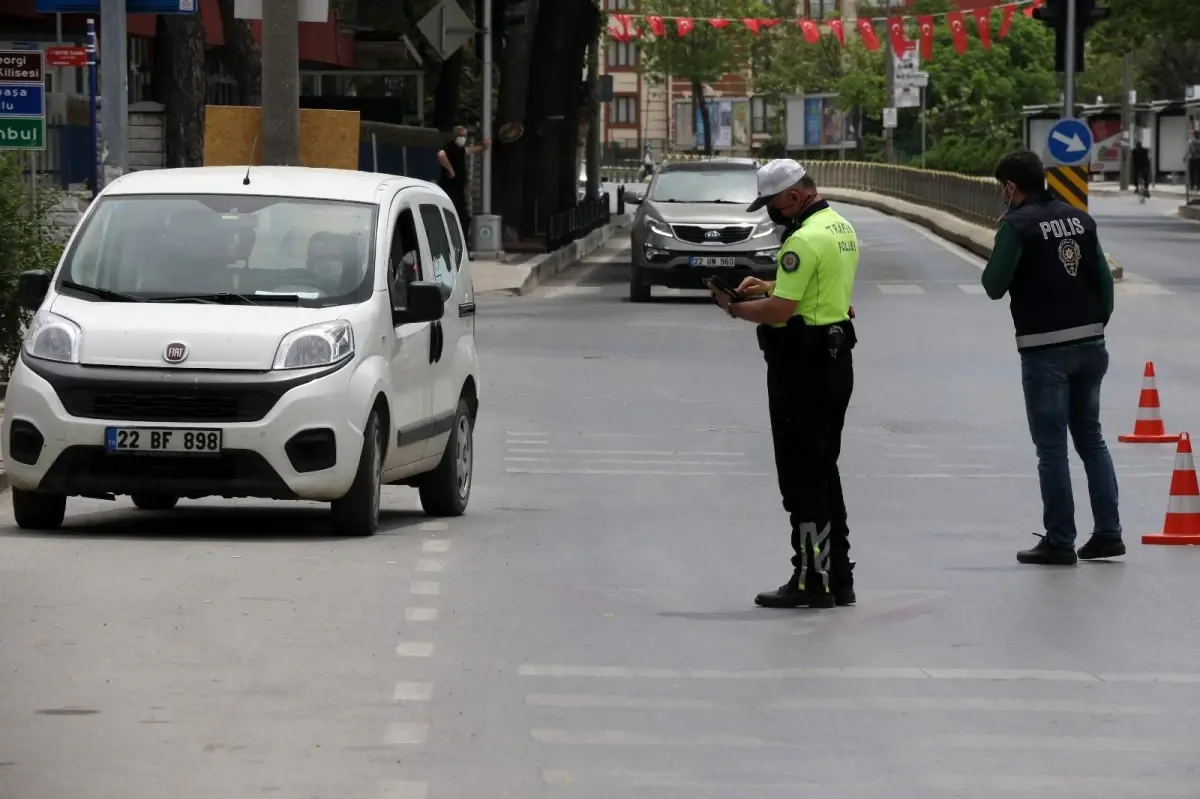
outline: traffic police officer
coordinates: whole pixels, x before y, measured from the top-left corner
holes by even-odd
[[[1017,553],[1018,562],[1043,565],[1073,565],[1080,559],[1108,558],[1126,554],[1118,510],[1118,486],[1112,459],[1104,439],[1099,418],[1101,385],[1109,364],[1104,331],[1114,309],[1114,281],[1092,217],[1047,193],[1043,162],[1033,151],[1018,151],[1001,158],[994,172],[1009,210],[1002,219],[982,282],[988,296],[997,301],[1008,293],[1020,357],[1027,418],[1037,455],[1045,535],[1034,548]],[[1095,527],[1091,539],[1075,552],[1076,527],[1067,446],[1068,430],[1085,467]]]
[[[791,522],[794,572],[790,580],[778,589],[758,594],[756,604],[766,607],[830,607],[855,603],[846,512],[837,465],[845,417],[853,386],[852,348],[857,343],[849,306],[860,254],[855,229],[820,197],[815,182],[797,161],[782,159],[769,162],[758,170],[758,197],[748,210],[770,209],[773,217],[787,219],[790,232],[778,253],[776,280],[769,282],[747,277],[738,288],[745,295],[766,295],[734,303],[729,295],[714,289],[714,300],[733,317],[758,323],[758,340],[767,364],[769,411],[779,486]]]

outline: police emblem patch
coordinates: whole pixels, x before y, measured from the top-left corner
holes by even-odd
[[[1062,264],[1069,275],[1073,277],[1077,275],[1078,269],[1082,256],[1081,249],[1078,243],[1072,238],[1065,238],[1060,243],[1058,247],[1058,256]]]
[[[799,257],[793,252],[785,252],[780,259],[780,265],[783,270],[788,273],[796,271],[799,266]]]

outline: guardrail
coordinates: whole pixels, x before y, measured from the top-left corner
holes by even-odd
[[[609,223],[611,218],[609,198],[605,196],[585,201],[570,209],[548,216],[545,250],[551,252],[583,237],[589,233]]]

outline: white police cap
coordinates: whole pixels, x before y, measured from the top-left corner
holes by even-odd
[[[758,198],[746,209],[752,213],[766,206],[774,196],[796,185],[806,174],[805,168],[794,159],[775,159],[761,166],[757,171]]]

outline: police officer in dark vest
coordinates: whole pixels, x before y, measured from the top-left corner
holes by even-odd
[[[1092,217],[1047,192],[1043,162],[1034,152],[1018,151],[1001,158],[994,172],[1007,205],[981,283],[994,301],[1008,294],[1020,357],[1027,418],[1037,454],[1045,533],[1037,545],[1016,555],[1020,563],[1070,566],[1078,561],[1125,555],[1118,509],[1118,484],[1099,420],[1101,385],[1110,363],[1104,333],[1114,307],[1114,282]],[[1085,467],[1094,522],[1092,537],[1076,552],[1076,526],[1068,457],[1068,432]]]

